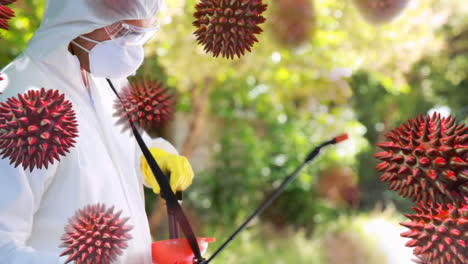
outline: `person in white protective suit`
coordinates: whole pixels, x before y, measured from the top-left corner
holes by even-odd
[[[65,248],[60,248],[62,235],[70,217],[78,210],[89,204],[103,203],[108,207],[115,206],[116,211],[122,211],[122,217],[130,217],[128,224],[134,226],[130,233],[133,238],[128,243],[128,247],[118,259],[117,263],[132,264],[151,264],[151,237],[144,202],[143,183],[157,192],[159,188],[152,177],[142,173],[142,154],[132,134],[122,132],[121,127],[116,125],[118,117],[113,117],[116,97],[106,81],[109,77],[118,90],[128,84],[126,77],[133,74],[140,66],[144,59],[143,45],[158,29],[154,18],[161,4],[161,0],[47,0],[43,21],[25,51],[2,71],[3,80],[0,84],[0,102],[32,90],[38,90],[42,88],[59,90],[73,105],[78,124],[77,144],[67,154],[46,169],[23,170],[22,166],[14,167],[8,159],[0,159],[0,264],[55,264],[64,263],[68,256],[58,257]],[[171,176],[171,185],[174,190],[183,190],[191,184],[193,172],[186,158],[176,155],[176,150],[167,142],[161,139],[152,140],[144,133],[145,139],[150,146],[159,147],[153,154]]]

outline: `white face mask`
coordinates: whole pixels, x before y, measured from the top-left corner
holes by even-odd
[[[114,79],[127,77],[134,74],[142,64],[144,59],[144,50],[142,45],[124,45],[113,40],[109,40],[101,42],[87,38],[83,36],[78,36],[81,38],[97,44],[92,50],[88,50],[74,41],[71,42],[87,52],[89,57],[89,63],[90,71],[94,77],[98,77]]]

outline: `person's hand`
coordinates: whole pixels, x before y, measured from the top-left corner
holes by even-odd
[[[158,148],[150,148],[150,151],[160,167],[162,171],[165,175],[170,177],[170,184],[173,191],[183,191],[191,185],[194,174],[191,166],[188,160],[183,156],[168,153]],[[141,162],[141,169],[147,183],[150,184],[153,189],[154,193],[160,194],[160,187],[145,157],[142,155]]]

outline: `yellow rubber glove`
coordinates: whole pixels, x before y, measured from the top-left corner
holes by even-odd
[[[160,167],[162,171],[165,175],[170,176],[170,184],[173,191],[183,191],[191,185],[194,173],[190,164],[188,160],[183,156],[168,153],[158,148],[150,148],[149,150],[157,162]],[[146,181],[150,184],[153,189],[154,193],[159,194],[160,192],[160,187],[145,157],[142,155],[141,162],[141,169]]]

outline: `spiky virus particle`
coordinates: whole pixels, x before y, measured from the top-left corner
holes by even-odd
[[[446,210],[440,206],[427,206],[418,202],[417,207],[411,208],[417,212],[413,215],[406,215],[412,222],[400,223],[410,230],[403,233],[400,236],[412,239],[405,245],[409,247],[414,247],[414,253],[419,259],[418,263],[433,264],[464,264],[468,263],[468,205],[464,204],[460,207],[455,207],[448,205]]]
[[[0,18],[5,19],[11,19],[15,15],[14,11],[10,9],[10,8],[6,6],[0,5]]]
[[[58,90],[46,90],[43,88],[39,91],[35,90],[31,90],[23,95],[19,94],[17,98],[15,97],[10,98],[5,102],[0,103],[0,155],[3,159],[9,158],[11,163],[16,167],[21,164],[25,170],[29,167],[30,171],[36,168],[48,167],[49,163],[53,164],[55,160],[60,161],[60,155],[64,156],[74,144],[78,132],[77,127],[77,123],[71,102],[65,100],[64,94],[60,94]]]
[[[0,5],[0,29],[8,30],[9,29],[8,20],[14,17],[14,11],[10,9],[10,8],[6,6]]]
[[[140,78],[138,79],[134,79],[129,86],[125,87],[122,91],[121,96],[124,105],[117,99],[115,103],[115,109],[117,110],[114,116],[121,117],[118,121],[119,124],[124,124],[124,130],[129,129],[130,127],[128,119],[130,119],[146,131],[151,131],[164,125],[173,118],[175,107],[175,101],[173,95],[168,92],[168,89],[156,81]]]
[[[280,43],[289,46],[298,46],[307,41],[312,32],[316,22],[315,19],[315,11],[311,0],[275,0],[272,5],[273,7],[270,21],[269,23],[271,30]]]
[[[222,57],[234,59],[234,56],[240,57],[245,54],[245,50],[250,51],[255,42],[259,42],[254,34],[260,34],[263,30],[258,26],[267,20],[261,14],[267,9],[267,5],[262,3],[262,0],[202,0],[196,6],[196,11],[193,16],[197,19],[192,23],[197,29],[194,34],[197,36],[198,43],[203,45],[206,52],[212,52],[214,57],[218,57],[221,53]]]
[[[120,218],[122,211],[114,213],[114,207],[108,208],[103,204],[97,204],[93,205],[88,205],[83,208],[78,210],[73,217],[69,220],[69,224],[65,228],[65,233],[62,237],[63,244],[59,247],[67,248],[60,256],[69,256],[65,263],[73,262],[77,264],[110,264],[117,260],[118,256],[122,255],[124,250],[128,247],[128,241],[133,237],[128,233],[133,227],[125,224],[130,218]]]
[[[373,155],[383,161],[376,166],[377,171],[383,172],[380,178],[383,182],[387,182],[391,190],[397,191],[404,197],[410,197],[416,201],[429,202],[437,202],[444,205],[452,203],[461,204],[468,195],[468,128],[463,124],[457,124],[454,118],[450,117],[441,118],[439,114],[434,113],[431,117],[421,115],[385,135],[388,141],[376,144],[385,151]]]
[[[0,18],[0,29],[8,30],[9,28],[7,20]]]
[[[359,11],[361,12],[365,19],[372,23],[379,24],[385,23],[389,22],[399,15],[406,7],[410,0],[354,0],[355,5],[357,6]]]
[[[8,5],[13,3],[17,0],[0,0],[0,29],[8,30],[9,29],[8,20],[14,17],[15,15],[14,11],[10,9],[10,8],[5,5]]]

